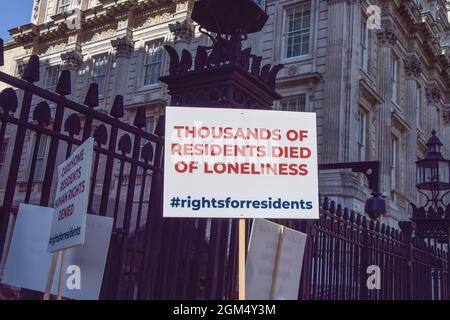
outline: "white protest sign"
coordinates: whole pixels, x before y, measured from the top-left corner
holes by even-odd
[[[298,296],[302,267],[307,235],[285,227],[281,235],[281,226],[272,222],[261,219],[255,219],[252,229],[246,266],[246,298],[249,300],[268,300],[272,298],[276,300],[296,300]]]
[[[53,255],[47,251],[49,234],[53,216],[53,209],[44,207],[21,204],[19,210],[8,255],[2,280],[3,283],[11,286],[44,292]],[[64,272],[62,295],[70,299],[87,300],[95,300],[99,298],[112,230],[113,218],[91,215],[87,215],[85,244],[78,246],[67,252],[66,265]],[[51,292],[56,295],[58,281],[54,281]],[[73,288],[73,284],[80,280],[80,289]],[[61,261],[59,258],[57,267],[59,271]]]
[[[247,299],[256,300],[269,300],[271,291],[279,240],[280,240],[280,227],[278,224],[262,219],[255,219],[252,227],[246,264],[246,295]]]
[[[166,112],[166,124],[164,186],[164,217],[227,218],[277,218],[300,219],[319,219],[319,211],[316,118],[315,113],[286,112],[266,110],[167,107]]]
[[[79,245],[84,243],[87,209],[92,165],[94,138],[90,138],[75,150],[71,156],[58,167],[58,172],[57,187],[54,206],[55,210],[48,245],[48,251],[53,252]]]

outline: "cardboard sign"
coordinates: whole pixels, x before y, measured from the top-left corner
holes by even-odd
[[[319,211],[316,118],[315,113],[284,112],[278,111],[229,109],[168,107],[166,113],[164,217],[223,218],[277,218],[300,219],[319,219]]]
[[[292,229],[285,228],[280,253],[276,284],[274,294],[274,299],[279,300],[297,300],[299,291],[304,254],[306,245],[307,235]]]
[[[246,267],[246,297],[250,300],[267,300],[271,299],[280,300],[297,300],[298,296],[303,260],[306,242],[306,234],[287,228],[281,233],[281,226],[272,222],[261,219],[255,219],[252,229]]]
[[[53,216],[53,209],[44,207],[21,204],[19,210],[7,259],[2,282],[11,286],[44,292],[53,255],[47,251],[49,234]],[[67,252],[66,265],[64,277],[62,294],[65,298],[84,300],[95,300],[99,298],[108,251],[113,223],[113,218],[91,215],[87,215],[85,244],[78,246]],[[53,281],[52,293],[57,294],[57,281]],[[69,284],[76,285],[76,280],[80,280],[80,289],[72,288]],[[59,258],[57,270],[59,270],[61,262]],[[80,278],[76,279],[78,269]]]
[[[280,238],[280,226],[267,220],[255,219],[250,237],[249,249],[246,264],[246,293],[247,299],[251,299],[269,300],[271,291],[277,255],[278,246]]]
[[[76,149],[70,157],[58,167],[58,174],[57,187],[54,206],[55,210],[51,228],[50,237],[48,243],[48,251],[53,252],[79,245],[84,243],[88,201],[92,164],[94,139],[90,138],[86,142]]]

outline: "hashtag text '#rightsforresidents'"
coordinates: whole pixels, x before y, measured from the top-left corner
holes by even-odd
[[[189,208],[195,211],[199,211],[203,209],[281,209],[309,210],[313,209],[313,201],[297,200],[284,200],[280,198],[274,199],[270,197],[263,200],[252,200],[234,199],[230,197],[224,198],[225,199],[210,198],[203,197],[198,199],[195,199],[190,196],[184,198],[176,197],[177,196],[171,198],[170,203],[171,208]]]

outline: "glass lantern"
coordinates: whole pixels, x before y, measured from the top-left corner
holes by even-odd
[[[436,131],[432,130],[432,137],[427,141],[428,152],[425,158],[416,162],[417,169],[416,178],[417,188],[421,190],[450,190],[450,161],[445,159],[444,158],[441,153],[442,144],[436,135]]]

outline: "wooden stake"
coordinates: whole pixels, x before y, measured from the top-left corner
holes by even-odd
[[[59,274],[58,285],[57,296],[57,300],[62,300],[62,288],[64,277],[65,271],[65,263],[67,252],[68,249],[63,249],[62,253],[60,269]]]
[[[53,285],[53,281],[56,268],[59,254],[59,252],[54,252],[52,256],[52,260],[50,268],[44,296],[43,300],[50,300],[51,293],[51,289]]]
[[[246,300],[246,287],[245,289],[246,281],[246,270],[245,266],[246,252],[246,223],[245,219],[240,219],[239,222],[239,264],[239,300]]]
[[[270,295],[270,300],[274,300],[276,292],[277,279],[277,275],[278,275],[281,256],[282,246],[284,238],[284,233],[285,227],[282,225],[280,225],[279,236],[278,244],[277,249],[275,263],[275,265],[272,278],[272,283]]]

